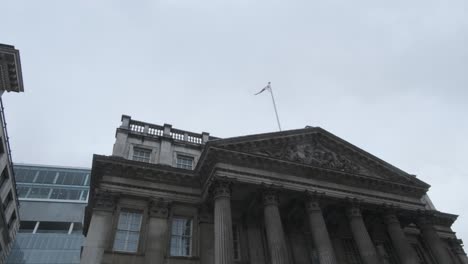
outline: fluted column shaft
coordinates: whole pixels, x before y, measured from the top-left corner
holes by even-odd
[[[272,191],[265,191],[263,195],[264,209],[264,216],[266,233],[268,244],[269,251],[271,258],[271,264],[288,264],[289,262],[288,254],[287,250],[285,237],[282,224],[279,210],[278,205],[278,197],[276,192]]]
[[[214,243],[215,251],[214,253],[215,257],[214,259],[216,264],[233,264],[233,244],[232,223],[231,214],[230,193],[231,195],[230,183],[221,181],[219,182],[215,182],[213,188],[214,210]]]
[[[310,227],[314,244],[316,248],[318,255],[320,264],[335,264],[337,263],[333,247],[330,238],[322,212],[319,203],[316,199],[310,199],[307,203],[307,208],[309,220]]]
[[[430,249],[433,255],[436,259],[438,263],[448,264],[453,263],[442,241],[435,230],[433,225],[430,220],[424,217],[418,218],[418,226],[421,232],[422,237]]]
[[[365,224],[362,217],[361,212],[359,208],[355,206],[351,206],[348,210],[348,214],[351,232],[358,248],[361,258],[365,264],[375,264],[380,263],[375,247],[366,228]]]
[[[384,219],[387,229],[389,235],[396,252],[402,264],[418,264],[419,262],[417,257],[414,251],[407,240],[403,230],[397,217],[394,213],[389,212],[385,214]]]

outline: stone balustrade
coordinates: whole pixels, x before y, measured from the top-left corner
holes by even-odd
[[[168,137],[174,140],[196,144],[200,145],[205,144],[210,140],[217,139],[216,137],[211,137],[208,132],[203,132],[200,134],[173,128],[171,124],[165,124],[162,126],[154,124],[144,122],[136,120],[132,120],[130,116],[124,115],[122,117],[122,124],[119,129],[125,129],[130,131],[134,133],[141,134],[146,136],[155,137]]]

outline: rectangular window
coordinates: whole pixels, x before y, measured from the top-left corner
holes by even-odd
[[[142,218],[142,213],[140,212],[122,210],[119,215],[118,226],[115,235],[113,248],[115,251],[132,252],[137,252],[141,226]]]
[[[48,199],[51,188],[47,188],[33,187],[29,193],[30,194],[26,197],[29,198],[46,199]]]
[[[177,155],[176,167],[179,168],[192,170],[193,168],[193,164],[194,158],[189,156],[181,155]]]
[[[133,148],[133,157],[132,159],[136,161],[147,162],[151,161],[150,160],[151,150],[140,148],[135,148],[137,147]]]
[[[56,171],[40,170],[34,182],[37,183],[49,184],[53,183],[56,175],[57,174]]]
[[[239,260],[241,259],[240,250],[240,235],[239,226],[235,224],[234,226],[233,224],[233,240],[234,252],[233,250],[234,256],[234,260]]]
[[[26,198],[27,195],[30,189],[30,187],[28,187],[18,186],[17,189],[19,198]]]
[[[5,167],[0,176],[0,188],[2,187],[4,183],[9,177],[8,171],[7,167]]]
[[[8,194],[6,199],[3,204],[4,208],[3,207],[4,211],[10,204],[13,200],[13,197],[11,189]]]
[[[88,199],[88,190],[83,190],[81,194],[80,200],[85,201]]]
[[[5,150],[3,142],[2,137],[0,137],[0,154],[6,153],[5,152]]]
[[[35,181],[34,180],[36,176],[37,171],[33,169],[15,167],[14,169],[15,171],[15,178],[17,182],[27,183],[31,183]]]
[[[172,221],[171,239],[170,250],[170,256],[191,256],[191,249],[192,227],[192,219],[184,218],[174,218]]]
[[[58,189],[54,188],[50,197],[50,199],[69,200],[80,200],[81,190],[77,189],[66,189],[62,188]]]
[[[7,225],[9,230],[10,228],[11,230],[11,228],[15,222],[15,221],[17,218],[16,212],[14,211],[11,216],[10,220],[9,220]]]
[[[85,178],[87,174],[86,173],[78,172],[70,172],[61,171],[59,174],[55,183],[57,184],[66,185],[83,185]]]

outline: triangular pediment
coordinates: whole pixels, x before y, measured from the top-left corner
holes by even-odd
[[[397,168],[349,143],[320,128],[307,128],[304,129],[248,136],[221,140],[214,142],[214,146],[235,151],[256,155],[268,158],[291,162],[308,166],[312,166],[328,170],[364,176],[411,185],[422,186],[426,187],[428,185],[409,174]]]

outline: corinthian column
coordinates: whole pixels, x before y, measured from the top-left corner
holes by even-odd
[[[151,264],[162,263],[164,262],[167,240],[168,242],[168,219],[169,205],[166,201],[162,200],[151,201],[149,205],[149,218],[147,240],[147,245],[145,255],[145,264]]]
[[[452,263],[451,259],[443,243],[437,233],[432,223],[428,217],[420,217],[417,224],[421,232],[422,237],[430,249],[436,259],[438,263],[443,263],[445,264]]]
[[[407,240],[403,230],[397,217],[393,212],[387,212],[384,216],[384,221],[386,225],[388,233],[391,239],[394,248],[402,264],[418,264],[419,261],[414,251]]]
[[[365,264],[376,264],[381,263],[379,259],[374,245],[367,230],[362,217],[361,213],[360,208],[355,205],[351,205],[348,209],[348,215],[352,234],[358,248],[360,255],[362,259]]]
[[[231,189],[231,183],[223,181],[216,181],[213,185],[214,213],[214,227],[215,225],[214,234],[214,246],[215,250],[214,255],[215,256],[214,261],[217,264],[233,264],[233,237],[232,230],[231,207],[230,203]]]
[[[320,264],[337,264],[335,255],[329,235],[319,202],[316,197],[310,197],[306,205],[308,213],[310,227],[313,239],[314,244],[316,248],[318,255]]]
[[[266,190],[263,194],[264,212],[264,216],[266,233],[271,260],[271,264],[288,264],[289,262],[288,255],[284,233],[279,210],[278,205],[278,196],[276,192],[272,190]]]

